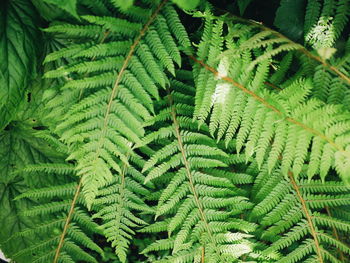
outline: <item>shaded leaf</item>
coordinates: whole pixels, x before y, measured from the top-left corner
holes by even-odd
[[[34,24],[35,12],[33,7],[30,1],[21,0],[3,1],[0,8],[0,98],[0,131],[14,118],[18,106],[22,102],[28,83],[35,74],[36,62],[36,51],[38,48],[38,30]]]
[[[113,4],[114,4],[122,10],[126,10],[133,5],[134,1],[135,0],[112,0]]]
[[[298,40],[303,34],[305,6],[305,0],[282,0],[278,9],[277,10],[275,18],[274,25],[280,29],[281,33],[285,34],[288,37],[294,40]]]
[[[77,13],[77,7],[76,9],[77,1],[75,0],[42,0],[45,2],[49,4],[53,4],[77,18],[79,17]]]
[[[198,5],[200,1],[201,0],[190,0],[192,1],[184,0],[174,0],[172,1],[176,4],[181,8],[186,10],[190,10],[195,9]]]
[[[253,0],[237,0],[237,2],[239,9],[240,15],[243,15],[245,11],[248,6]]]

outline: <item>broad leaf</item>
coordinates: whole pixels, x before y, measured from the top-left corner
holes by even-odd
[[[42,0],[45,2],[49,4],[52,4],[67,12],[73,16],[77,18],[78,18],[77,10],[76,5],[77,5],[77,1],[75,0]]]
[[[201,0],[190,0],[192,1],[184,0],[173,0],[173,2],[177,4],[180,8],[187,10],[191,10],[196,8],[198,5],[200,1]]]
[[[305,0],[283,0],[280,2],[280,6],[277,10],[274,25],[279,28],[282,33],[293,40],[298,40],[303,34],[304,22],[304,18]]]
[[[134,0],[112,0],[112,3],[119,7],[122,10],[126,10],[134,4]]]
[[[28,83],[35,74],[36,62],[36,51],[40,47],[39,43],[38,31],[33,21],[36,16],[31,2],[26,0],[6,0],[1,2],[0,13],[0,102],[0,131],[14,118],[18,105],[22,102]]]
[[[237,4],[239,8],[240,15],[243,15],[245,11],[248,6],[253,0],[237,0]]]
[[[56,7],[58,6],[51,4],[49,4],[47,3],[42,0],[32,0],[32,3],[35,7],[37,11],[43,19],[50,22],[52,21],[59,20],[63,20],[67,18],[68,16],[67,12],[62,9]]]
[[[41,98],[42,86],[36,85],[29,91],[30,96],[20,106],[15,120],[8,125],[5,130],[0,132],[0,218],[0,248],[9,258],[31,244],[36,237],[32,235],[28,237],[20,237],[18,233],[34,226],[40,218],[26,217],[20,213],[24,211],[33,205],[34,201],[25,198],[18,200],[14,200],[18,195],[34,188],[41,187],[54,182],[59,182],[66,179],[60,175],[60,177],[52,176],[48,177],[45,175],[21,173],[20,169],[29,164],[40,163],[63,160],[63,155],[55,151],[48,142],[40,138],[46,131],[38,119],[42,111],[40,107],[42,106]],[[27,262],[27,259],[19,256],[20,262]]]
[[[0,206],[1,210],[0,217],[0,223],[2,227],[0,229],[0,234],[1,238],[0,245],[1,249],[7,257],[10,257],[29,245],[35,238],[35,236],[26,237],[26,238],[15,235],[15,234],[33,226],[34,220],[31,218],[26,217],[20,214],[20,211],[23,211],[27,209],[31,206],[31,201],[27,200],[13,201],[14,198],[19,194],[29,189],[25,184],[23,179],[18,176],[5,183],[0,183]],[[0,176],[4,176],[3,172]]]
[[[25,140],[29,138],[21,137],[22,130],[16,130],[16,127],[8,128],[0,134],[0,157],[2,161],[0,163],[0,211],[1,209],[0,218],[0,234],[1,238],[0,243],[1,250],[9,257],[29,245],[33,237],[29,238],[25,238],[17,236],[15,234],[33,226],[33,220],[20,214],[20,212],[29,208],[32,202],[30,200],[24,199],[18,201],[14,201],[15,197],[29,189],[23,177],[14,173],[18,168],[22,168],[25,164],[32,163],[35,159],[42,160],[42,155]],[[30,139],[34,142],[33,138]]]

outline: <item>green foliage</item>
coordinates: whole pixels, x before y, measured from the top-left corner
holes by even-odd
[[[52,175],[49,177],[38,175],[33,177],[19,171],[30,164],[50,161],[54,162],[63,161],[64,155],[61,153],[64,147],[59,142],[58,148],[62,147],[60,152],[53,146],[53,142],[49,132],[36,130],[41,124],[39,120],[42,106],[41,101],[41,83],[38,83],[28,88],[33,97],[30,102],[25,101],[21,103],[14,121],[3,130],[0,134],[0,154],[1,158],[0,169],[0,181],[1,195],[0,200],[1,206],[0,221],[1,227],[0,231],[1,237],[0,245],[2,250],[5,254],[12,255],[25,248],[41,236],[34,235],[28,236],[22,236],[18,233],[31,229],[36,224],[41,222],[42,218],[39,216],[29,218],[21,213],[23,211],[32,207],[37,204],[35,200],[24,198],[17,201],[13,200],[20,194],[28,191],[37,187],[43,187],[49,184],[60,183],[63,179]],[[19,256],[18,261],[26,261],[26,256]]]
[[[245,11],[249,5],[253,0],[238,0],[236,1],[239,8],[240,15],[243,15]]]
[[[142,122],[148,119],[153,110],[152,98],[158,98],[158,87],[164,87],[169,82],[163,71],[167,70],[174,75],[174,62],[180,65],[181,61],[175,38],[171,34],[177,37],[180,45],[189,45],[189,42],[175,11],[170,5],[166,5],[158,15],[160,10],[156,9],[152,17],[149,7],[130,9],[124,12],[129,21],[107,16],[86,15],[81,17],[84,21],[83,25],[65,24],[50,27],[45,31],[56,34],[64,34],[68,37],[79,39],[86,39],[84,43],[71,45],[48,56],[46,62],[70,56],[73,48],[74,56],[71,62],[66,65],[45,74],[46,78],[60,78],[66,76],[70,78],[60,88],[61,92],[67,91],[79,101],[70,106],[64,105],[66,112],[56,129],[62,140],[73,149],[68,159],[77,161],[78,176],[82,177],[83,193],[90,208],[100,188],[104,187],[113,180],[113,171],[121,173],[122,169],[115,156],[127,165],[127,156],[131,149],[133,144],[138,143],[144,134]],[[144,34],[142,38],[137,36],[140,31]],[[154,21],[152,27],[147,25]],[[139,17],[141,11],[144,15]],[[142,23],[147,24],[143,28]]]
[[[265,256],[280,254],[283,250],[283,256],[276,262],[294,262],[312,260],[319,262],[327,262],[331,259],[335,262],[346,262],[336,260],[337,256],[342,255],[343,259],[348,258],[350,251],[346,244],[342,243],[338,233],[348,233],[350,230],[350,223],[347,221],[332,217],[332,209],[340,209],[349,204],[350,200],[349,192],[350,188],[337,181],[328,181],[324,183],[318,180],[308,180],[302,179],[298,181],[294,179],[292,174],[287,178],[283,178],[281,171],[277,170],[270,176],[265,167],[259,174],[256,179],[252,190],[255,206],[251,211],[250,218],[254,221],[260,222],[261,230],[261,240],[272,244],[262,252]]]
[[[26,90],[36,73],[37,47],[41,46],[39,31],[37,27],[37,15],[33,7],[29,1],[15,0],[17,1],[6,1],[2,2],[0,10],[0,58],[1,62],[0,71],[0,124],[0,129],[3,130],[8,123],[14,118],[18,105],[23,100]]]
[[[135,229],[139,228],[147,224],[140,216],[135,213],[152,214],[153,210],[144,203],[143,199],[151,193],[146,187],[142,185],[144,181],[144,176],[139,170],[141,169],[145,162],[142,158],[136,155],[132,155],[129,162],[133,164],[127,167],[124,163],[121,173],[115,179],[115,181],[99,192],[99,195],[95,203],[95,208],[96,212],[93,218],[101,218],[103,221],[101,228],[108,241],[111,242],[112,247],[115,247],[115,252],[121,262],[125,262],[130,241],[135,233]]]
[[[144,166],[143,171],[148,171],[145,182],[152,181],[161,183],[167,181],[166,187],[161,191],[155,213],[155,219],[162,217],[165,225],[165,229],[154,228],[159,222],[147,227],[142,231],[151,232],[168,231],[168,239],[162,239],[146,248],[143,253],[162,250],[172,250],[171,255],[163,262],[176,262],[186,253],[186,262],[199,261],[203,252],[209,262],[230,262],[252,251],[254,246],[249,242],[247,233],[254,231],[255,225],[238,218],[240,214],[251,207],[250,203],[235,186],[238,179],[237,174],[229,171],[229,166],[243,161],[243,158],[234,155],[230,156],[219,148],[213,139],[209,135],[208,127],[203,126],[198,130],[198,123],[192,121],[194,90],[192,86],[176,81],[171,81],[169,93],[167,97],[169,104],[156,115],[152,121],[157,129],[145,137],[145,143],[152,144],[157,150],[151,153],[150,158]],[[161,144],[165,139],[166,145]]]
[[[271,172],[282,154],[281,171],[285,176],[290,169],[296,176],[301,172],[304,164],[308,163],[307,174],[310,179],[317,173],[323,180],[331,167],[336,169],[340,176],[347,182],[350,169],[349,162],[350,155],[348,142],[344,139],[344,135],[349,132],[349,122],[342,105],[328,105],[310,96],[313,85],[311,79],[300,78],[297,74],[286,82],[280,85],[283,90],[278,93],[266,90],[263,86],[267,79],[272,58],[280,53],[299,48],[296,44],[283,44],[273,50],[273,44],[284,39],[278,38],[260,40],[272,32],[263,31],[251,36],[251,32],[244,31],[237,41],[222,36],[223,28],[223,21],[207,18],[203,36],[198,46],[197,56],[200,61],[194,65],[196,88],[196,106],[193,115],[202,122],[209,118],[209,127],[211,134],[219,139],[224,138],[227,145],[237,133],[237,152],[241,151],[244,146],[246,157],[255,156],[259,167],[266,163]],[[258,53],[260,47],[263,51],[255,59],[251,49]],[[319,118],[321,114],[323,118],[321,123]],[[281,66],[278,70],[286,71]]]
[[[334,2],[329,0],[319,1],[315,1],[309,0],[305,19],[305,29],[304,33],[306,42],[312,45],[316,48],[325,47],[329,47],[333,46],[335,42],[339,37],[341,33],[345,27],[348,23],[350,11],[350,4],[348,0],[342,0]],[[319,2],[323,2],[322,4]]]
[[[185,10],[190,10],[195,9],[198,5],[200,1],[200,0],[187,1],[185,0],[173,0],[173,2],[179,6],[181,8]]]
[[[91,254],[90,250],[101,254],[104,253],[99,246],[93,242],[92,237],[93,233],[99,233],[96,223],[92,221],[91,216],[84,210],[85,202],[78,197],[76,205],[69,198],[73,196],[79,186],[75,183],[70,183],[61,185],[54,184],[48,187],[29,191],[17,196],[17,199],[28,198],[33,199],[41,204],[35,206],[30,209],[23,211],[24,216],[31,217],[42,216],[43,220],[31,229],[19,232],[17,236],[25,237],[34,235],[41,236],[38,241],[12,255],[13,260],[17,260],[22,257],[27,258],[27,262],[49,262],[53,261],[57,254],[57,247],[62,246],[59,256],[61,262],[74,262],[78,261],[91,262],[98,262]],[[61,165],[61,167],[49,164],[39,164],[25,169],[26,172],[33,171],[50,174],[70,174],[75,171],[69,166]],[[68,226],[66,220],[72,205],[75,205],[74,212]],[[65,242],[61,244],[62,233],[64,233]]]
[[[67,12],[73,16],[78,18],[78,15],[76,9],[76,0],[66,0],[62,1],[52,0],[43,0],[43,2],[50,4],[52,4],[58,7]]]
[[[298,40],[303,36],[304,14],[304,0],[291,1],[289,0],[282,0],[278,9],[276,13],[274,24],[279,30],[287,36],[294,40]]]
[[[349,262],[350,202],[350,91],[350,41],[348,33],[349,0],[267,1],[239,1],[77,0],[34,0],[28,1],[6,1],[0,9],[1,74],[0,79],[0,237],[0,248],[8,258],[17,263],[37,262],[194,263],[253,262],[260,263]]]

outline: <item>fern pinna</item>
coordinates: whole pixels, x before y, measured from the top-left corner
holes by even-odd
[[[350,82],[350,78],[339,75],[339,77],[334,77],[332,73],[324,68],[323,65],[318,65],[314,72],[313,79],[315,86],[313,93],[319,99],[328,103],[335,104],[341,104],[348,108],[350,97],[349,90]],[[346,49],[345,53],[348,54],[343,57],[337,58],[332,57],[330,60],[334,67],[345,75],[349,71],[350,67],[350,58],[349,54],[350,46],[350,37],[346,43]]]
[[[145,249],[144,254],[152,251],[167,250],[172,250],[171,255],[155,262],[201,262],[205,257],[206,262],[231,262],[242,256],[246,256],[253,250],[248,233],[254,230],[255,225],[243,220],[238,216],[251,207],[251,204],[236,187],[234,183],[245,183],[244,176],[230,171],[229,166],[243,161],[244,159],[224,152],[210,136],[207,125],[203,125],[198,129],[198,123],[192,121],[194,87],[178,81],[171,80],[167,97],[168,105],[164,105],[151,122],[155,130],[145,137],[144,142],[148,144],[152,143],[154,151],[142,170],[147,171],[146,182],[151,181],[162,186],[155,213],[155,218],[162,220],[142,229],[143,232],[168,231],[169,238],[159,240]]]

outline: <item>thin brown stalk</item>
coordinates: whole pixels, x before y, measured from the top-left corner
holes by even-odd
[[[309,226],[310,232],[314,240],[316,253],[320,263],[324,263],[323,258],[316,230],[311,216],[307,207],[306,202],[302,195],[298,185],[297,184],[294,178],[294,176],[292,172],[287,173],[289,174],[290,181],[302,206],[302,209]]]
[[[53,263],[57,263],[59,258],[60,252],[63,246],[65,237],[67,233],[71,219],[73,215],[75,206],[78,199],[79,194],[81,189],[82,184],[82,180],[80,180],[78,185],[73,199],[71,205],[69,212],[67,216],[63,230],[57,247],[54,258]]]
[[[169,94],[168,99],[169,97],[169,103],[171,107],[171,114],[174,126],[176,138],[177,138],[179,148],[182,156],[183,164],[184,164],[188,180],[189,180],[191,191],[194,197],[197,206],[200,213],[201,218],[205,225],[208,233],[211,238],[212,234],[207,221],[206,216],[205,216],[203,207],[199,199],[199,196],[195,188],[194,180],[192,174],[189,162],[187,158],[186,150],[185,149],[180,132],[180,127],[176,116],[176,112],[171,95]]]

